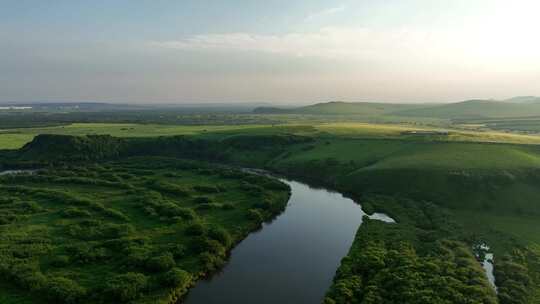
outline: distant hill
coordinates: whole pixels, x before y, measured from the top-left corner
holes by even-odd
[[[254,109],[254,113],[261,114],[303,114],[326,115],[361,115],[372,116],[388,114],[397,111],[410,110],[424,107],[427,105],[403,104],[380,103],[366,102],[362,102],[354,103],[333,101],[335,102],[321,103],[302,107],[286,109],[282,108],[262,107]]]
[[[505,100],[504,100],[505,102],[516,103],[540,103],[540,97],[532,96],[519,96],[521,97],[516,97]]]
[[[540,116],[540,102],[532,102],[536,99],[530,97],[526,98],[518,98],[505,101],[485,100],[472,100],[461,102],[421,108],[421,109],[408,110],[394,113],[396,115],[415,117],[425,117],[449,119],[480,118],[503,118]]]
[[[344,102],[336,102],[320,103],[308,106],[287,109],[285,108],[261,107],[255,109],[253,113],[262,114],[302,114],[325,115],[357,115],[373,117],[382,116],[393,116],[414,117],[448,119],[476,119],[499,118],[535,117],[540,116],[540,97],[528,96],[517,97],[502,101],[490,100],[470,100],[461,102],[445,104],[403,104],[360,102],[356,103]]]

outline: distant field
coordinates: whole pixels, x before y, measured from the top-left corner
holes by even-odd
[[[261,127],[256,125],[238,125],[216,126],[190,126],[168,125],[146,124],[131,124],[109,123],[76,123],[71,125],[40,128],[27,128],[4,130],[0,130],[0,149],[16,149],[21,147],[39,134],[85,135],[92,134],[108,134],[117,137],[144,137],[167,136],[180,135],[199,134],[207,132],[247,129],[245,128]]]
[[[95,134],[107,134],[117,137],[148,137],[182,135],[209,134],[221,135],[236,134],[238,130],[244,133],[262,134],[285,133],[292,133],[300,135],[322,135],[326,134],[334,136],[381,138],[393,138],[420,141],[453,141],[476,142],[489,142],[527,144],[540,144],[540,136],[517,134],[494,131],[483,131],[449,130],[449,135],[442,135],[435,133],[448,130],[417,125],[399,124],[347,123],[304,123],[298,124],[293,123],[275,126],[265,125],[184,126],[174,125],[142,124],[104,123],[77,123],[64,126],[59,126],[39,128],[25,128],[5,130],[0,130],[0,149],[17,149],[32,140],[35,135],[42,134],[82,135]],[[433,134],[410,134],[411,131],[429,132],[433,131]]]
[[[380,124],[358,123],[331,123],[316,125],[315,129],[335,135],[353,136],[394,137],[398,136],[402,138],[449,141],[484,142],[512,143],[523,144],[540,144],[540,136],[509,133],[494,131],[470,131],[434,128],[422,126],[395,124]],[[449,135],[426,134],[428,135],[401,134],[410,131],[448,131]]]

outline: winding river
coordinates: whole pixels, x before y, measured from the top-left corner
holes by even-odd
[[[251,234],[232,251],[230,260],[221,273],[214,275],[211,279],[200,281],[190,292],[184,302],[188,304],[243,303],[273,304],[278,303],[310,304],[321,303],[342,258],[347,254],[365,214],[360,205],[338,193],[314,188],[300,182],[283,180],[290,185],[292,192],[286,211],[270,223],[264,225],[260,231]],[[394,221],[385,214],[373,214],[371,218],[388,222]]]

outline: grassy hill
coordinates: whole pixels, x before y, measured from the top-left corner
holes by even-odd
[[[275,108],[258,108],[254,110],[254,113],[263,114],[302,114],[325,115],[359,115],[374,116],[388,114],[398,111],[417,109],[423,107],[422,105],[406,104],[377,103],[371,102],[362,102],[354,103],[333,101],[335,102],[322,103],[296,108],[285,109]]]
[[[428,107],[420,109],[407,110],[399,112],[393,114],[397,115],[417,117],[427,117],[453,119],[476,118],[496,118],[523,117],[538,116],[540,113],[540,103],[530,102],[506,102],[486,100],[470,100],[462,102]]]
[[[443,119],[468,119],[491,118],[507,118],[540,116],[540,98],[536,97],[524,96],[526,97],[517,97],[503,101],[487,100],[471,100],[460,102],[440,105],[434,104],[403,104],[360,102],[356,103],[344,102],[336,102],[320,103],[308,106],[287,109],[273,108],[258,108],[253,111],[259,114],[300,114],[323,115],[360,115],[368,117],[393,116],[414,117],[425,117]]]

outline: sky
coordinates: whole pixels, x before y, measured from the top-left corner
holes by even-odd
[[[540,17],[540,1],[534,0],[378,0],[323,1],[319,0],[194,0],[0,0],[0,102],[61,101],[91,101],[133,103],[226,103],[265,102],[280,104],[304,104],[334,100],[394,102],[449,102],[477,98],[502,99],[520,95],[540,95]]]

